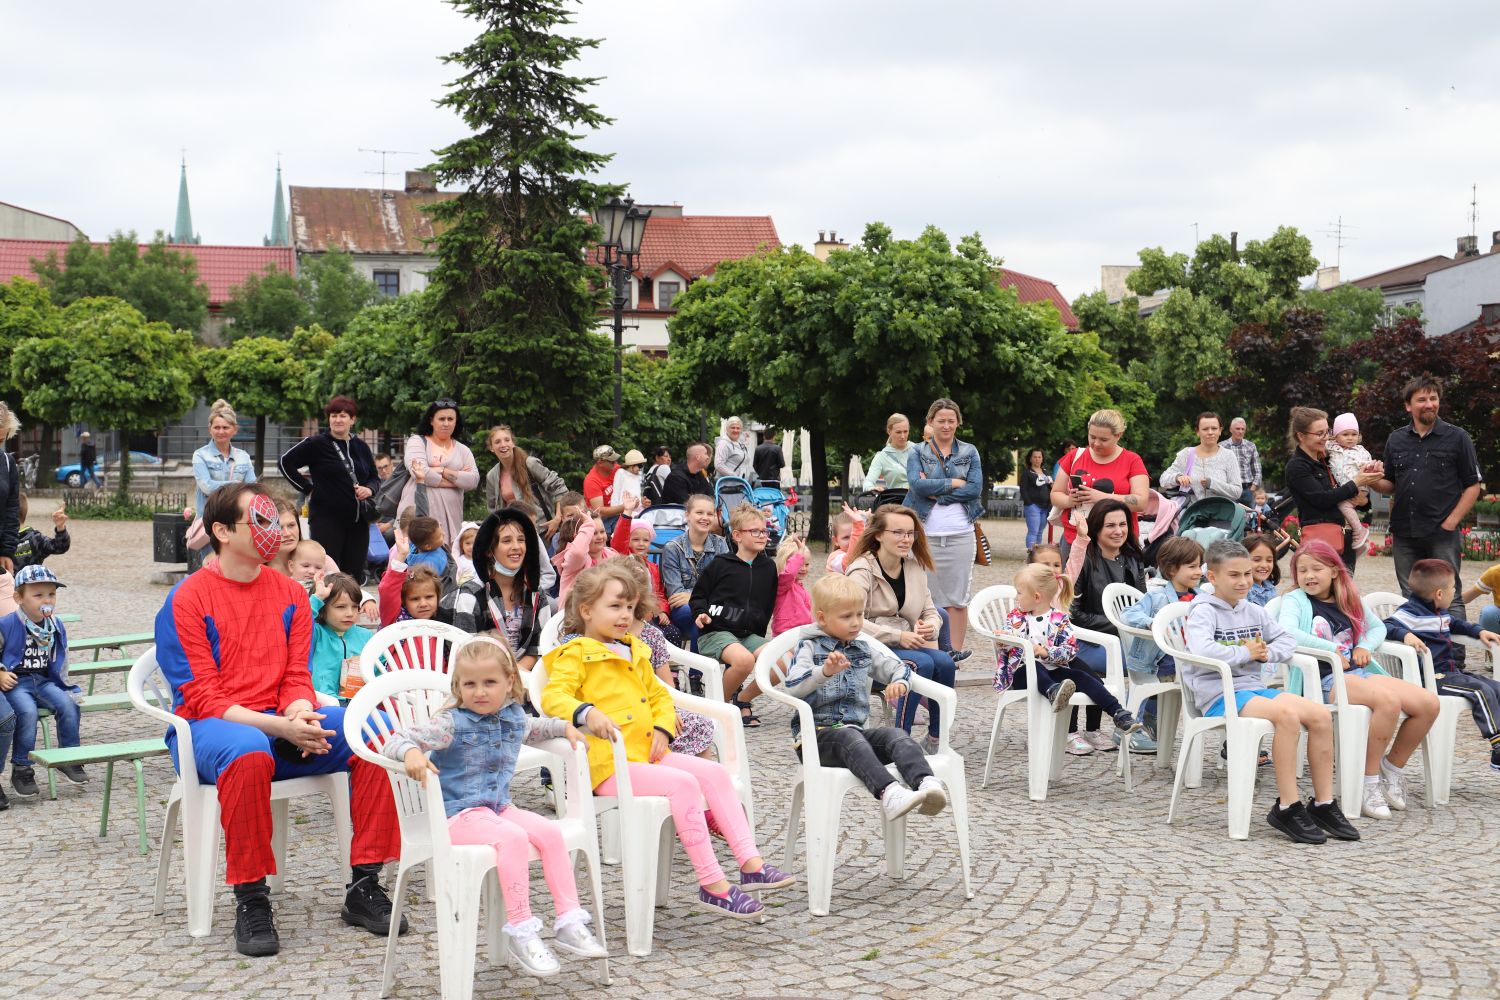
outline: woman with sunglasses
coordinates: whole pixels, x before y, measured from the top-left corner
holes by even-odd
[[[445,545],[456,544],[463,525],[464,493],[479,486],[480,478],[472,451],[461,441],[464,425],[455,400],[445,397],[435,401],[426,408],[415,433],[406,442],[403,460],[410,474],[398,503],[398,512],[414,505],[417,514],[431,516],[441,524]]]
[[[297,442],[280,457],[278,464],[283,476],[300,492],[308,495],[309,534],[338,565],[341,572],[363,581],[369,544],[369,527],[361,503],[372,496],[379,483],[371,449],[353,433],[357,410],[356,402],[345,395],[332,396],[325,407],[328,429]]]

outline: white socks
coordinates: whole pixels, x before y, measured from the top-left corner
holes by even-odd
[[[1397,767],[1390,762],[1388,757],[1382,757],[1380,767],[1382,774],[1393,776],[1404,776],[1404,767]]]

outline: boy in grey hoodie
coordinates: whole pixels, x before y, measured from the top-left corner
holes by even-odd
[[[1298,843],[1324,843],[1329,835],[1341,840],[1358,840],[1360,835],[1344,815],[1333,793],[1332,719],[1328,708],[1293,694],[1264,687],[1261,664],[1287,661],[1295,650],[1295,638],[1246,597],[1254,581],[1250,554],[1238,541],[1220,540],[1207,547],[1208,579],[1215,589],[1212,595],[1199,595],[1191,604],[1184,628],[1188,653],[1225,662],[1230,668],[1237,716],[1269,720],[1274,728],[1272,755],[1280,797],[1268,816],[1268,823]],[[1221,674],[1214,669],[1179,661],[1178,670],[1186,694],[1206,717],[1225,715],[1225,694]],[[1314,789],[1313,799],[1305,805],[1299,795],[1296,766],[1298,742],[1303,728],[1308,732],[1307,756]]]

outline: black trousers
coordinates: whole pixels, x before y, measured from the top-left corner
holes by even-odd
[[[878,798],[895,780],[885,766],[894,763],[903,781],[913,789],[925,778],[933,775],[923,750],[911,736],[899,728],[886,727],[864,730],[856,726],[818,728],[817,743],[820,759],[826,766],[840,766],[849,769]]]
[[[313,508],[309,515],[309,532],[311,539],[320,543],[337,564],[341,572],[349,575],[363,585],[365,568],[369,547],[369,528],[367,522],[350,520],[345,516],[331,517]]]

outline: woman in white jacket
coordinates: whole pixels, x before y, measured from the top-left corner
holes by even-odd
[[[1160,479],[1162,488],[1191,494],[1195,500],[1211,496],[1218,496],[1238,501],[1242,491],[1240,467],[1236,455],[1218,444],[1223,425],[1216,413],[1204,412],[1196,417],[1195,428],[1200,444],[1182,449]]]
[[[725,424],[724,433],[716,440],[714,463],[715,473],[718,477],[731,476],[744,478],[754,484],[757,480],[753,468],[752,448],[743,439],[743,424],[739,417],[731,416]]]

